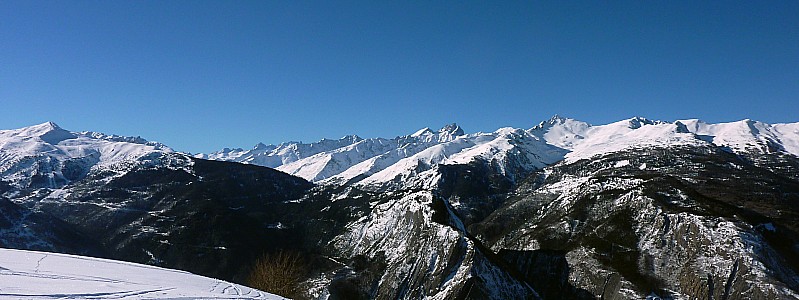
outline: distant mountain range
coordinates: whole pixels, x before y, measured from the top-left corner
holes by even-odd
[[[799,123],[771,124],[750,120],[712,124],[693,119],[665,122],[636,117],[600,126],[556,116],[528,129],[502,128],[490,133],[467,133],[454,123],[437,130],[426,128],[398,138],[364,138],[353,136],[310,143],[257,144],[253,149],[227,149],[207,154],[186,154],[141,138],[68,131],[50,122],[20,129],[0,130],[0,246],[98,256],[163,266],[242,283],[259,255],[280,250],[298,253],[312,263],[304,273],[303,294],[283,296],[329,299],[391,298],[414,299],[626,299],[630,298],[799,299]]]
[[[249,150],[227,148],[213,153],[195,155],[199,158],[255,164],[272,168],[315,182],[326,183],[358,182],[365,186],[399,182],[439,164],[466,164],[476,159],[492,162],[500,173],[510,176],[541,168],[563,160],[570,162],[637,147],[715,146],[736,154],[783,152],[799,156],[799,123],[771,124],[749,120],[727,123],[710,124],[697,119],[681,120],[670,123],[637,117],[604,125],[593,125],[577,120],[556,116],[529,129],[502,128],[494,132],[466,134],[457,124],[450,124],[436,131],[424,128],[412,134],[389,139],[383,138],[364,139],[354,135],[335,140],[324,140],[308,144],[292,142],[275,145],[259,144]]]

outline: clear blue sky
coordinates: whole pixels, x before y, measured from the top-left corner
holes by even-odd
[[[771,123],[799,121],[799,1],[497,1],[312,1],[0,1],[0,128],[9,129],[50,121],[74,131],[90,130],[126,135],[136,135],[166,143],[179,151],[206,152],[226,147],[250,147],[258,142],[309,141],[355,134],[365,137],[391,137],[411,133],[422,127],[439,127],[457,121],[467,132],[492,131],[502,126],[531,127],[557,113],[598,125],[638,115],[654,119],[700,118],[712,122],[750,118]]]

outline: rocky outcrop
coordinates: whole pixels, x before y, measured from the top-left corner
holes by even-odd
[[[422,298],[439,299],[520,299],[536,294],[525,282],[518,280],[501,267],[495,264],[463,231],[462,224],[441,199],[426,191],[410,192],[412,191],[394,193],[384,197],[376,203],[370,214],[348,226],[348,233],[339,237],[334,241],[337,249],[341,249],[350,257],[362,256],[379,261],[386,266],[380,277],[375,278],[374,287],[368,294],[370,298],[383,299],[418,299]]]

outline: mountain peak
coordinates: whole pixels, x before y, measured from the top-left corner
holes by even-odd
[[[659,121],[650,120],[644,117],[636,116],[628,120],[630,129],[637,129],[645,125],[652,125],[661,124],[665,122]]]
[[[261,142],[258,142],[253,148],[253,150],[261,150],[269,148],[272,145],[267,145]],[[274,148],[274,146],[271,147]]]
[[[355,143],[360,141],[364,139],[360,137],[360,136],[352,134],[353,135],[347,135],[339,139],[341,141],[346,141],[350,143]]]
[[[413,137],[417,137],[425,135],[433,134],[433,132],[429,127],[425,127],[421,129],[410,135]]]
[[[439,128],[438,133],[451,135],[454,136],[458,136],[463,135],[465,134],[462,128],[455,123],[451,123],[446,125],[440,129]]]
[[[551,124],[561,123],[567,119],[563,117],[558,114],[554,114],[549,120],[548,122]]]
[[[52,129],[61,129],[61,127],[54,122],[50,121],[37,125],[40,126],[44,126],[48,127]]]
[[[63,140],[75,138],[77,137],[72,133],[59,127],[56,123],[48,121],[44,123],[39,124],[19,129],[14,131],[16,135],[26,137],[38,137],[45,142],[51,144],[56,144]]]
[[[538,124],[529,130],[544,130],[560,124],[566,124],[570,122],[585,123],[583,122],[577,121],[573,119],[560,116],[559,114],[554,114],[550,119],[546,121],[542,121]],[[587,123],[584,125],[588,125]]]
[[[42,134],[55,130],[63,130],[60,126],[55,123],[51,121],[50,121],[24,128],[26,132],[31,133],[33,134],[31,135],[39,135],[36,133],[40,133]]]

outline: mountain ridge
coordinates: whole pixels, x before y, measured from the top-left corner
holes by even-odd
[[[467,134],[456,124],[448,124],[436,132],[426,127],[414,133],[393,138],[339,139],[339,144],[326,143],[327,149],[319,145],[329,140],[309,144],[291,143],[292,148],[315,148],[316,151],[305,154],[282,150],[285,144],[263,147],[261,143],[251,150],[223,151],[195,155],[201,158],[252,163],[277,169],[316,182],[349,182],[365,174],[371,177],[377,173],[384,172],[379,178],[375,177],[365,182],[384,183],[411,169],[430,164],[467,163],[472,159],[479,158],[488,161],[499,161],[502,169],[514,169],[500,162],[507,159],[508,153],[523,152],[528,153],[528,171],[563,160],[573,161],[637,146],[648,146],[697,145],[709,144],[726,149],[734,153],[743,153],[753,149],[762,153],[784,152],[795,156],[799,155],[799,123],[785,123],[771,124],[749,120],[713,124],[696,119],[687,119],[670,122],[634,117],[603,125],[593,125],[573,119],[557,115],[529,129],[511,128],[501,128],[491,133],[475,133]],[[399,163],[405,164],[404,170],[391,172],[384,171]],[[511,145],[508,141],[524,141],[528,146]],[[346,153],[357,152],[356,157]],[[250,157],[261,157],[260,161]],[[504,147],[496,146],[505,143]]]
[[[148,141],[140,137],[128,137],[91,132],[73,132],[63,129],[53,122],[46,122],[41,124],[10,130],[0,130],[0,180],[13,183],[19,186],[38,186],[57,187],[83,178],[92,170],[104,170],[115,172],[129,162],[136,161],[144,162],[164,154],[175,153],[172,149],[160,143]]]

